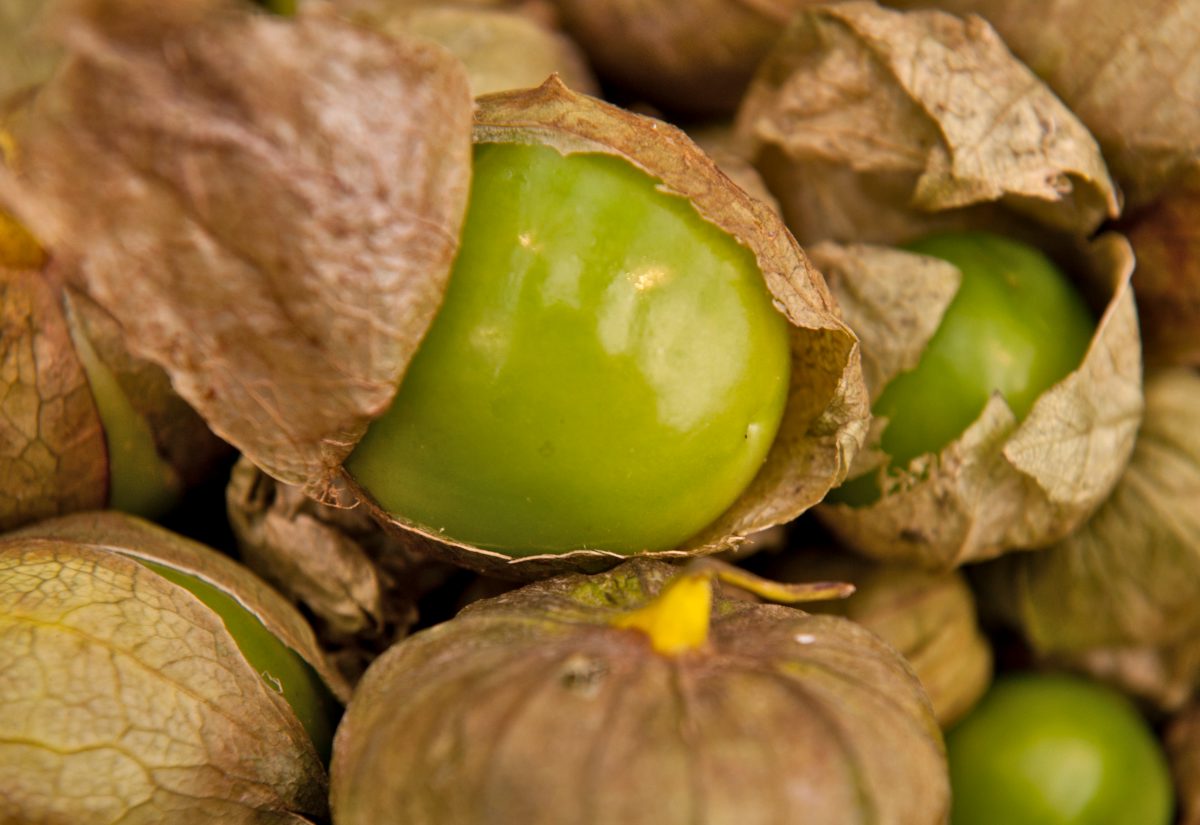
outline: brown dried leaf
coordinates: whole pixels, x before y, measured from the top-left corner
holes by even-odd
[[[1200,174],[1200,6],[1192,0],[1099,0],[890,0],[892,5],[937,6],[960,14],[975,13],[986,17],[1008,44],[1072,109],[1097,138],[1112,171],[1133,206],[1148,203],[1187,174]]]
[[[896,242],[912,235],[911,224],[920,223],[922,233],[934,228],[922,215],[996,202],[1058,229],[1087,234],[1118,211],[1117,198],[1096,143],[1072,113],[1008,51],[993,30],[976,17],[964,20],[936,12],[897,13],[868,2],[850,2],[813,9],[800,16],[764,61],[739,111],[739,133],[748,150],[763,161],[763,168],[797,235],[805,242],[827,238]],[[935,217],[937,229],[958,219],[952,215]],[[850,184],[851,202],[837,204]]]
[[[891,648],[866,631],[843,619],[716,596],[708,646],[676,656],[657,654],[641,631],[610,626],[615,617],[647,603],[679,570],[640,558],[599,577],[564,576],[469,606],[458,618],[395,645],[369,669],[339,729],[331,775],[332,806],[339,823],[520,822],[524,823],[621,822],[630,825],[708,822],[833,824],[868,818],[897,825],[936,825],[948,816],[948,786],[939,732],[916,678]]]
[[[0,267],[0,318],[3,324],[3,338],[0,347],[0,530],[7,530],[35,520],[67,512],[104,506],[107,500],[109,470],[105,437],[87,380],[73,347],[54,278],[39,270],[17,270]]]
[[[907,468],[896,468],[881,478],[883,497],[870,506],[824,505],[817,512],[846,545],[881,560],[944,568],[993,557],[1009,549],[1044,547],[1066,536],[1089,516],[1107,496],[1129,460],[1142,412],[1141,361],[1135,308],[1129,282],[1133,259],[1125,239],[1110,233],[1095,241],[1086,252],[1091,284],[1107,284],[1107,306],[1080,367],[1042,395],[1019,426],[1003,398],[994,396],[974,424],[939,454],[919,457]]]
[[[438,307],[456,244],[467,193],[470,98],[458,63],[435,46],[395,41],[325,17],[281,21],[220,0],[181,0],[149,9],[136,0],[74,0],[58,22],[71,58],[41,95],[24,131],[23,204],[29,224],[59,253],[80,258],[88,292],[125,328],[132,353],[165,366],[177,390],[224,436],[276,476],[324,493],[331,474],[373,417],[387,407],[408,361]]]
[[[1200,632],[1200,510],[1200,434],[1195,427],[1195,411],[1200,402],[1200,377],[1188,370],[1177,369],[1148,376],[1145,389],[1146,411],[1131,460],[1108,500],[1085,525],[1058,544],[1039,553],[1012,555],[980,570],[986,601],[1018,625],[1035,649],[1043,653],[1077,651],[1100,646],[1137,645],[1158,646],[1177,642]]]
[[[703,218],[730,234],[754,254],[777,307],[792,324],[792,377],[789,397],[776,440],[761,470],[743,494],[719,519],[680,548],[655,555],[668,558],[710,554],[733,548],[749,534],[793,519],[822,499],[844,476],[867,430],[868,402],[862,380],[856,338],[838,317],[836,305],[822,278],[770,208],[737,188],[682,132],[662,122],[641,117],[575,93],[553,77],[537,89],[481,97],[475,132],[475,142],[529,142],[552,146],[565,155],[582,151],[620,156],[661,182],[662,190],[686,198]],[[500,553],[452,542],[390,516],[369,502],[378,519],[413,534],[405,540],[418,548],[426,546],[462,565],[503,577],[536,578],[569,569],[600,570],[611,566],[625,557],[608,551],[582,550],[512,559]],[[345,482],[366,498],[351,479]]]
[[[246,825],[297,825],[325,815],[325,776],[310,739],[282,697],[270,690],[244,659],[220,619],[187,592],[121,554],[46,538],[11,538],[0,549],[0,688],[6,711],[0,715],[0,774],[5,775],[5,813],[21,822],[209,823],[224,822]]]
[[[1177,825],[1200,825],[1200,704],[1193,704],[1173,719],[1168,727],[1165,742],[1172,769],[1174,784],[1181,807],[1181,817]]]

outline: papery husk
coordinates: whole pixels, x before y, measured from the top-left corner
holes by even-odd
[[[516,11],[487,8],[431,5],[412,8],[389,7],[382,19],[361,17],[362,22],[385,33],[401,33],[431,40],[444,47],[461,60],[467,72],[472,93],[476,96],[539,85],[552,74],[557,74],[564,84],[579,92],[595,95],[599,93],[596,80],[578,47],[568,38]]]
[[[705,647],[673,655],[658,653],[642,630],[612,627],[612,621],[647,603],[679,570],[641,558],[601,576],[563,576],[467,607],[457,618],[406,640],[378,659],[364,678],[338,731],[331,774],[331,804],[339,824],[463,825],[482,822],[563,823],[757,823],[792,821],[816,825],[869,819],[878,823],[928,825],[946,822],[949,792],[940,734],[916,678],[890,647],[850,621],[716,596],[711,609],[710,635]]]
[[[715,162],[719,169],[747,194],[760,201],[778,215],[783,216],[778,201],[770,191],[758,170],[745,158],[739,152],[731,123],[714,125],[687,130],[688,136]]]
[[[0,174],[0,195],[58,256],[78,259],[86,291],[123,326],[131,352],[164,366],[177,390],[219,433],[279,479],[303,485],[316,496],[330,495],[330,479],[371,419],[386,409],[412,354],[438,308],[457,242],[468,190],[470,96],[462,67],[438,46],[386,37],[321,14],[287,21],[227,0],[181,0],[150,6],[136,0],[65,0],[57,6],[56,31],[70,54],[62,69],[43,89],[17,135],[26,153],[19,178]]]
[[[1044,547],[1067,536],[1104,501],[1123,470],[1132,451],[1143,408],[1141,362],[1136,313],[1129,279],[1133,264],[1128,242],[1110,232],[1078,252],[1081,275],[1090,291],[1103,290],[1107,305],[1080,366],[1040,396],[1023,422],[1018,424],[1001,395],[994,395],[975,422],[938,454],[918,457],[908,466],[880,474],[881,499],[864,507],[827,503],[817,513],[847,546],[876,559],[941,569],[990,558],[1011,549]],[[932,335],[947,300],[945,267],[922,264],[906,270],[907,283],[897,286],[897,263],[906,253],[860,245],[845,247],[825,243],[813,249],[814,259],[827,274],[851,328],[909,331],[916,337]],[[865,374],[884,383],[911,361],[912,347],[885,334],[869,333],[890,349],[886,358],[864,350]],[[878,451],[879,421],[867,446],[868,456],[853,472],[883,457]],[[875,394],[882,386],[868,382]]]
[[[676,549],[644,555],[665,558],[706,555],[734,548],[749,534],[791,520],[823,498],[827,490],[841,481],[867,430],[868,407],[855,336],[841,320],[823,279],[770,208],[739,190],[683,133],[665,123],[638,116],[569,90],[554,77],[536,89],[480,97],[475,130],[476,143],[526,143],[550,146],[562,153],[600,153],[620,157],[660,181],[662,191],[686,198],[703,218],[734,237],[754,254],[776,306],[790,320],[793,369],[789,396],[779,431],[761,470],[735,503],[711,525]],[[347,475],[345,480],[382,522],[408,535],[404,539],[469,568],[505,578],[532,579],[567,570],[603,570],[626,557],[606,550],[563,548],[561,553],[515,557],[453,541],[437,532],[383,511]]]
[[[1107,501],[1086,524],[1059,543],[1039,553],[1011,555],[977,571],[984,598],[993,610],[1017,626],[1035,649],[1044,654],[1116,646],[1163,646],[1200,635],[1200,468],[1200,432],[1196,425],[1196,410],[1200,402],[1200,377],[1190,370],[1179,368],[1148,374],[1145,386],[1145,415],[1130,462]]]
[[[1167,729],[1165,743],[1181,814],[1178,825],[1200,825],[1200,704],[1194,704],[1172,719]]]
[[[992,681],[993,661],[991,646],[979,627],[972,591],[960,571],[932,572],[906,566],[881,564],[834,550],[790,550],[771,559],[761,571],[769,578],[784,582],[815,580],[846,581],[857,588],[849,598],[806,605],[808,611],[842,616],[857,622],[887,641],[909,662],[930,699],[939,724],[945,730],[965,715],[983,695]]]
[[[1165,712],[1175,712],[1200,694],[1200,639],[1192,637],[1175,644],[1159,647],[1141,646],[1103,647],[1075,653],[1054,654],[1045,658],[1056,666],[1065,666],[1085,673],[1095,679],[1109,683],[1126,693]]]
[[[46,5],[45,0],[0,0],[0,120],[3,120],[4,110],[14,100],[31,94],[54,70],[61,58],[61,53],[49,43],[40,38],[38,29],[41,13]]]
[[[566,30],[579,42],[601,75],[638,99],[645,99],[666,111],[713,116],[733,113],[755,69],[790,18],[801,9],[815,4],[817,0],[697,0],[685,4],[668,0],[555,0]]]
[[[959,14],[980,13],[998,30],[1010,48],[1062,98],[1096,136],[1110,168],[1132,207],[1147,204],[1186,175],[1200,175],[1200,7],[1192,0],[1151,0],[1144,2],[1112,0],[888,0],[892,6],[936,6]]]
[[[390,536],[362,509],[335,508],[315,502],[296,487],[277,482],[243,457],[234,467],[226,493],[227,511],[243,563],[295,603],[302,605],[313,622],[321,648],[347,681],[355,683],[372,659],[408,633],[418,619],[417,601],[444,581],[453,567],[416,553]]]
[[[812,9],[799,16],[764,61],[738,112],[738,133],[745,152],[757,161],[801,244],[829,239],[847,242],[899,243],[934,230],[988,226],[1003,231],[1023,216],[1059,230],[1086,236],[1119,211],[1118,199],[1097,144],[1077,118],[1007,49],[993,30],[976,17],[965,20],[937,12],[899,13],[868,2],[849,2]]]
[[[324,820],[326,777],[313,743],[285,700],[246,661],[218,615],[183,588],[174,585],[135,559],[150,558],[185,569],[214,583],[236,580],[233,593],[270,627],[288,632],[303,622],[287,605],[272,604],[265,587],[213,552],[118,514],[92,514],[39,526],[8,538],[0,546],[0,686],[6,710],[0,717],[0,775],[4,788],[6,820],[25,822],[224,823],[294,825]]]
[[[1138,261],[1133,281],[1138,303],[1144,351],[1148,363],[1200,366],[1200,183],[1190,188],[1183,187],[1163,197],[1148,207],[1130,215],[1122,228],[1128,235]]]

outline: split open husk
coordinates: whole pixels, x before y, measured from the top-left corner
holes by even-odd
[[[1200,705],[1193,705],[1171,721],[1166,734],[1166,744],[1176,791],[1180,803],[1181,815],[1178,825],[1200,825]]]
[[[220,617],[196,597],[140,562],[154,562],[203,579],[230,594],[323,677],[330,689],[345,695],[343,683],[324,664],[300,615],[247,571],[213,551],[131,517],[114,513],[80,514],[26,528],[0,542],[0,688],[6,700],[0,719],[0,775],[4,776],[6,814],[20,822],[237,823],[273,825],[319,821],[326,816],[325,773],[312,740],[286,700],[246,660]]]
[[[1145,387],[1145,415],[1129,464],[1108,499],[1086,523],[1061,542],[1039,553],[1010,555],[977,571],[986,604],[1018,627],[1036,650],[1044,654],[1078,652],[1098,647],[1170,645],[1200,635],[1200,470],[1200,434],[1196,426],[1196,409],[1200,401],[1200,376],[1188,369],[1180,368],[1148,374]]]
[[[754,254],[777,307],[791,323],[792,371],[789,397],[775,442],[761,470],[735,503],[711,525],[678,548],[652,555],[669,558],[711,554],[735,547],[750,533],[789,521],[822,499],[829,488],[841,481],[866,432],[867,405],[855,337],[840,319],[824,281],[770,208],[737,188],[686,135],[667,124],[626,112],[570,90],[553,77],[537,89],[480,97],[475,130],[475,142],[523,142],[550,146],[562,153],[602,153],[620,157],[662,182],[661,190],[685,197],[702,217],[736,238]],[[414,541],[439,543],[441,554],[465,566],[504,577],[535,578],[566,569],[607,569],[624,557],[609,551],[563,547],[561,553],[511,558],[505,554],[454,542],[441,534],[380,510],[363,491],[359,491],[380,520],[412,535]]]
[[[828,239],[846,242],[899,243],[934,230],[986,226],[1003,231],[1025,218],[1072,234],[1087,235],[1118,212],[1118,201],[1098,146],[1084,126],[1032,72],[1011,55],[997,34],[981,20],[930,11],[901,13],[867,2],[847,2],[810,9],[798,17],[762,63],[738,113],[738,131],[743,150],[759,166],[801,244]]]
[[[704,611],[710,618],[707,643],[674,654],[660,653],[641,629],[613,625],[660,594],[681,571],[664,563],[638,558],[606,574],[553,578],[468,607],[455,619],[403,641],[375,662],[362,681],[336,737],[330,804],[340,825],[522,823],[740,823],[794,821],[820,825],[862,820],[893,825],[943,823],[948,813],[948,787],[940,733],[913,672],[891,648],[851,621],[718,596]]]
[[[1044,547],[1067,536],[1103,502],[1122,473],[1132,450],[1143,409],[1141,362],[1136,313],[1129,279],[1133,264],[1127,241],[1109,233],[1077,252],[1076,268],[1087,294],[1100,296],[1105,309],[1080,367],[1043,393],[1019,425],[1003,398],[995,394],[973,424],[939,453],[918,457],[906,468],[886,469],[877,446],[885,421],[877,420],[852,476],[877,472],[882,496],[870,505],[825,504],[817,513],[847,546],[877,559],[942,569],[989,558],[1009,550]],[[871,246],[824,243],[811,249],[814,259],[827,275],[849,325],[863,335],[864,370],[873,399],[894,375],[914,365],[958,285],[956,267],[898,250]]]

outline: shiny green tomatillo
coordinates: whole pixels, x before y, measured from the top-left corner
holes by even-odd
[[[462,241],[444,304],[406,375],[392,408],[374,423],[345,466],[386,511],[444,537],[516,556],[587,548],[629,553],[673,548],[717,518],[747,486],[767,456],[786,402],[791,370],[787,321],[774,307],[754,257],[733,238],[703,219],[687,201],[659,190],[655,180],[620,158],[597,154],[562,155],[548,146],[485,144],[476,147],[472,193]]]

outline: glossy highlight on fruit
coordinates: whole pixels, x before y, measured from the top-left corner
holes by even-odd
[[[673,548],[710,523],[734,501],[757,472],[770,448],[786,402],[790,373],[787,322],[774,308],[752,253],[698,215],[686,201],[657,190],[655,180],[619,158],[595,154],[564,155],[543,145],[485,144],[476,147],[472,195],[461,247],[441,311],[407,372],[391,410],[376,421],[345,465],[350,473],[389,512],[436,535],[513,555],[561,552],[585,547],[626,553]]]
[[[973,712],[946,736],[953,798],[952,825],[1163,825],[1172,821],[1172,790],[1166,760],[1150,728],[1127,698],[1110,688],[1076,677],[1060,675],[1021,675],[999,680]]]

